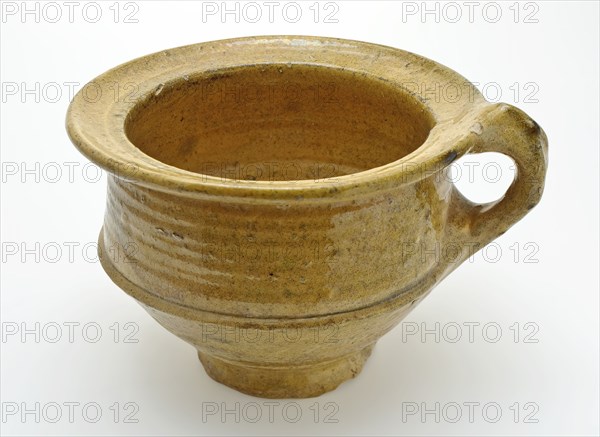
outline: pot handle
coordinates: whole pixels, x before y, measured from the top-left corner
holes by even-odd
[[[450,239],[456,242],[465,242],[465,237],[478,250],[504,233],[531,210],[539,201],[542,195],[548,160],[547,137],[539,125],[521,110],[511,105],[501,103],[486,106],[473,125],[466,140],[472,143],[469,153],[497,152],[507,155],[516,162],[516,174],[512,184],[502,198],[493,202],[482,204],[473,203],[467,199],[453,186],[451,192],[451,199],[448,215],[448,230]]]

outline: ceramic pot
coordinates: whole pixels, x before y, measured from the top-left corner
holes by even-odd
[[[441,280],[469,256],[507,230],[537,204],[542,194],[547,162],[547,138],[538,124],[517,108],[504,104],[489,104],[465,78],[438,63],[398,49],[361,42],[317,37],[265,36],[204,43],[167,50],[128,62],[101,75],[75,95],[67,114],[67,128],[71,140],[86,157],[108,171],[107,207],[99,242],[102,266],[117,285],[137,300],[161,325],[196,348],[202,365],[213,379],[247,394],[271,398],[309,397],[325,393],[359,373],[377,340],[396,325]],[[462,196],[446,175],[448,166],[463,155],[490,151],[506,154],[517,164],[516,178],[501,201],[476,205]]]

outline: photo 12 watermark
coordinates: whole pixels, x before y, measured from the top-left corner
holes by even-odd
[[[310,23],[335,24],[339,23],[340,9],[342,2],[324,1],[286,1],[282,2],[276,1],[265,1],[261,2],[251,1],[223,1],[219,2],[211,1],[203,1],[201,5],[201,23],[219,22],[225,24],[239,23],[262,24],[285,23],[291,24],[300,23]]]
[[[510,403],[491,401],[486,402],[472,401],[422,402],[413,401],[402,401],[401,406],[401,423],[433,423],[454,424],[458,423],[481,424],[496,424],[500,422],[507,422],[527,424],[538,424],[539,420],[540,405],[536,402],[527,401]]]
[[[422,322],[403,321],[400,325],[403,343],[417,342],[424,343],[449,343],[453,344],[460,343],[482,343],[493,344],[501,342],[506,342],[518,344],[536,344],[540,342],[540,327],[537,323],[529,321],[508,323],[504,322],[486,321],[436,322],[432,323]]]
[[[517,1],[463,1],[459,2],[453,1],[442,2],[438,1],[401,1],[401,23],[415,22],[426,23],[472,23],[486,23],[493,24],[501,22],[507,22],[527,24],[538,24],[540,20],[540,3],[530,1],[525,2]]]
[[[402,241],[399,245],[403,262],[413,260],[425,264],[430,262],[452,264],[461,263],[466,259],[469,263],[480,262],[495,264],[504,259],[508,259],[516,264],[538,264],[540,260],[539,256],[540,248],[539,244],[533,241],[517,242],[511,242],[504,244],[494,241],[482,247],[479,241],[437,242],[430,243],[411,241]]]
[[[304,423],[311,423],[330,424],[339,423],[338,415],[340,408],[336,402],[315,402],[306,407],[303,403],[292,401],[251,401],[249,402],[202,402],[201,411],[203,423],[217,422],[222,423]]]
[[[29,322],[3,321],[1,325],[1,340],[3,344],[16,343],[34,343],[38,344],[43,343],[53,344],[62,343],[82,343],[93,344],[105,341],[116,343],[133,344],[139,343],[139,325],[135,322],[115,322],[110,324],[93,321],[82,322],[78,321],[65,321]]]
[[[7,161],[2,162],[0,166],[0,179],[2,184],[13,183],[20,183],[24,184],[31,183],[45,183],[50,184],[67,183],[71,184],[88,183],[95,184],[104,180],[106,171],[118,178],[130,178],[135,176],[139,172],[139,168],[136,164],[125,162],[117,162],[111,159],[107,163],[107,171],[91,162],[64,161],[60,162],[54,161],[45,162],[37,161],[30,162],[22,161]]]
[[[75,241],[1,241],[1,259],[3,264],[16,263],[47,263],[51,264],[62,263],[77,263],[82,262],[95,264],[101,261],[103,257],[107,257],[113,264],[127,263],[133,264],[138,262],[139,245],[135,242],[113,243],[102,250],[97,241],[80,242]]]
[[[262,343],[280,344],[287,343],[331,344],[333,346],[340,341],[338,336],[339,332],[339,326],[336,322],[331,322],[323,325],[319,325],[302,327],[261,327],[233,326],[221,324],[203,323],[200,326],[200,332],[199,339],[201,343],[211,343],[215,341],[228,344],[237,343],[255,344]]]
[[[129,401],[108,403],[104,402],[88,401],[84,402],[78,401],[62,401],[33,402],[5,401],[1,403],[2,423],[7,424],[14,423],[29,424],[86,423],[90,424],[109,423],[136,424],[140,421],[138,415],[140,411],[139,403]]]
[[[540,86],[536,81],[526,80],[517,80],[507,82],[487,81],[488,82],[470,81],[459,82],[455,81],[441,82],[431,81],[427,82],[407,81],[401,83],[400,86],[409,94],[422,96],[425,100],[439,103],[441,102],[452,103],[462,102],[464,98],[471,103],[475,102],[478,90],[489,103],[496,103],[504,101],[515,104],[532,104],[540,102],[539,96]]]
[[[44,2],[36,1],[1,1],[0,6],[0,21],[4,24],[20,23],[25,24],[38,23],[56,24],[91,23],[108,22],[130,24],[135,24],[139,23],[140,6],[143,2],[128,1],[124,2],[120,1],[48,1]]]

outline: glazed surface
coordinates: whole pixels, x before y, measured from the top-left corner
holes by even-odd
[[[109,171],[106,215],[99,240],[102,265],[113,281],[142,304],[159,323],[195,347],[210,377],[243,392],[267,398],[318,396],[359,373],[378,338],[390,330],[448,274],[473,253],[510,228],[541,200],[547,164],[547,138],[539,125],[519,109],[505,104],[489,104],[462,76],[430,60],[397,49],[353,41],[326,38],[293,36],[243,38],[176,48],[131,61],[105,73],[94,81],[101,91],[96,102],[80,91],[69,108],[66,127],[73,142],[88,158]],[[446,174],[449,165],[466,153],[502,152],[516,161],[516,178],[502,199],[486,204],[474,204],[460,194]],[[114,85],[133,82],[135,95],[114,97]],[[441,97],[434,92],[441,86],[454,91]]]
[[[394,84],[340,69],[289,63],[235,68],[190,76],[173,83],[138,103],[128,116],[125,130],[130,141],[143,152],[164,163],[196,173],[227,179],[270,181],[281,180],[309,180],[317,183],[323,179],[355,173],[384,165],[404,157],[424,143],[435,121],[422,102]]]

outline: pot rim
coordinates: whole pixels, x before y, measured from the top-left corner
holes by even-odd
[[[422,56],[384,45],[330,37],[275,35],[227,39],[177,47],[137,58],[105,72],[83,87],[72,100],[67,113],[66,126],[70,139],[83,155],[116,177],[153,189],[190,196],[252,201],[327,200],[346,199],[379,191],[386,191],[402,185],[416,182],[441,170],[469,151],[470,143],[467,136],[481,133],[473,128],[483,108],[490,105],[473,84],[453,70]],[[318,67],[342,69],[389,82],[418,99],[429,112],[434,124],[426,140],[412,152],[396,161],[355,173],[317,180],[269,181],[250,181],[224,178],[197,173],[166,164],[144,153],[129,140],[125,131],[127,117],[140,101],[161,90],[164,85],[198,73],[265,64],[287,64],[291,62]],[[114,98],[115,84],[119,91],[133,83],[141,99]],[[439,89],[451,87],[461,91],[451,100],[439,95]],[[97,100],[91,100],[88,94],[91,87],[100,93]],[[417,84],[422,84],[417,91],[406,89],[407,84]],[[430,84],[436,87],[432,97]]]

